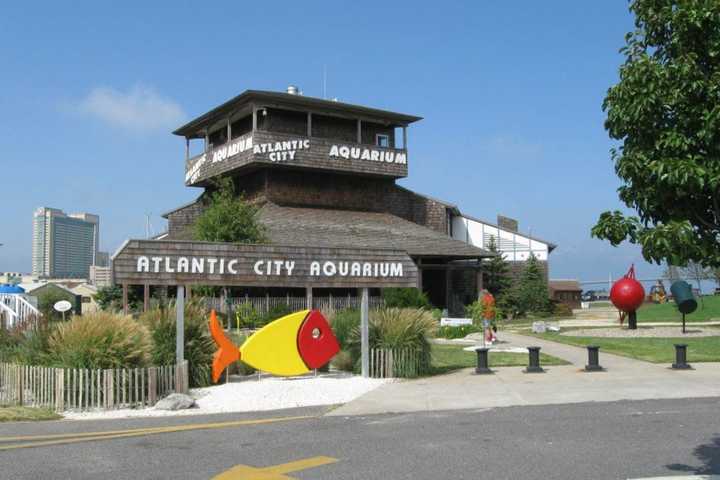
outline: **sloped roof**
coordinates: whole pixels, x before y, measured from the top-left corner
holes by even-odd
[[[492,253],[452,238],[439,232],[387,213],[369,212],[313,208],[286,207],[267,202],[260,210],[260,220],[267,228],[271,243],[290,245],[308,245],[325,247],[376,248],[395,248],[407,251],[410,256],[447,257],[462,259],[492,257]]]
[[[548,286],[551,291],[582,291],[582,288],[577,280],[549,280]]]
[[[358,105],[301,95],[290,94],[282,92],[255,90],[247,90],[239,95],[203,114],[175,130],[173,134],[183,136],[190,136],[196,133],[198,129],[221,118],[226,118],[228,113],[252,101],[276,103],[280,105],[290,105],[303,108],[316,109],[321,112],[334,113],[332,112],[347,113],[373,117],[403,124],[409,124],[422,119],[416,116]]]

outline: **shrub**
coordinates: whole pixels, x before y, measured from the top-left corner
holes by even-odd
[[[93,368],[98,369],[127,367],[131,368],[144,366],[148,363],[150,348],[147,329],[130,317],[101,312],[97,312],[80,317],[74,317],[68,322],[56,324],[47,341],[48,359],[52,365],[68,368]],[[43,342],[39,337],[34,341]]]
[[[346,309],[338,311],[324,311],[323,313],[328,321],[342,349],[348,349],[353,341],[353,335],[359,335],[360,315],[359,310],[353,309]],[[358,333],[353,333],[356,329]]]
[[[369,342],[371,348],[398,349],[409,349],[418,353],[420,364],[420,372],[427,372],[430,367],[430,352],[431,346],[429,340],[435,331],[436,325],[430,313],[423,309],[411,309],[385,308],[370,312],[369,322]],[[360,357],[360,332],[358,327],[353,329],[349,349],[355,365]]]
[[[382,292],[385,308],[421,308],[430,310],[432,306],[426,294],[416,288],[384,288]]]
[[[250,329],[257,328],[262,322],[262,316],[256,310],[250,302],[243,302],[235,307],[235,314],[236,324],[241,328],[246,328]]]
[[[288,305],[284,304],[280,304],[273,307],[267,312],[261,316],[261,324],[257,326],[261,327],[271,322],[289,314],[293,313],[295,311]]]
[[[482,332],[482,328],[475,326],[477,325],[469,324],[471,325],[451,326],[440,326],[437,332],[437,336],[442,338],[451,339],[463,338],[468,335],[472,333]]]
[[[352,372],[355,370],[355,362],[352,353],[346,350],[341,350],[333,359],[331,363],[336,368],[341,371]]]
[[[38,309],[45,319],[52,321],[58,321],[63,319],[63,314],[54,309],[54,305],[58,302],[64,300],[71,301],[74,305],[72,294],[66,293],[62,291],[58,291],[57,287],[54,288],[51,286],[40,294],[37,299],[38,305]]]
[[[216,349],[214,342],[209,334],[208,323],[209,315],[202,300],[192,300],[185,305],[184,331],[185,347],[185,359],[189,361],[189,371],[190,385],[194,387],[205,386],[210,384],[211,367],[213,355]],[[142,314],[139,320],[149,328],[153,346],[151,355],[152,363],[156,365],[167,365],[175,363],[176,328],[176,311],[174,303],[169,309],[154,309]]]
[[[560,317],[572,317],[573,313],[572,309],[566,304],[558,302],[554,304],[553,311],[553,315]]]

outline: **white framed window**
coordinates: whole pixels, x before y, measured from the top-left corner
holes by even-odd
[[[390,146],[390,139],[389,135],[385,134],[376,134],[376,145],[380,147],[387,148],[391,147]]]

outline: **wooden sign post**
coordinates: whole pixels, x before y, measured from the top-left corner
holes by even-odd
[[[361,324],[360,328],[361,334],[361,368],[362,376],[366,378],[370,377],[369,366],[369,295],[368,288],[361,288]]]
[[[176,364],[179,365],[184,361],[184,321],[185,289],[183,285],[177,285],[176,312]]]

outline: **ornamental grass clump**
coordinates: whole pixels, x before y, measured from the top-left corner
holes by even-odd
[[[99,369],[144,367],[149,363],[151,346],[147,329],[131,317],[104,312],[98,312],[81,316],[73,317],[70,321],[57,324],[51,332],[47,341],[47,355],[48,363],[54,366],[69,368],[84,368]]]
[[[410,351],[415,355],[418,363],[418,373],[423,374],[429,371],[431,360],[431,346],[430,341],[436,330],[436,323],[429,311],[422,308],[385,308],[371,311],[369,317],[369,340],[370,348]],[[356,371],[359,364],[361,353],[359,322],[359,314],[351,335],[349,349],[353,357]]]
[[[212,360],[216,347],[210,335],[208,327],[209,313],[202,300],[193,299],[185,304],[184,327],[185,350],[184,348],[185,359],[189,361],[189,378],[191,387],[199,387],[211,385],[210,377]],[[149,330],[152,343],[151,360],[154,365],[170,365],[175,363],[176,347],[176,306],[172,304],[167,308],[161,309],[157,308],[147,311],[140,316],[140,321]]]

